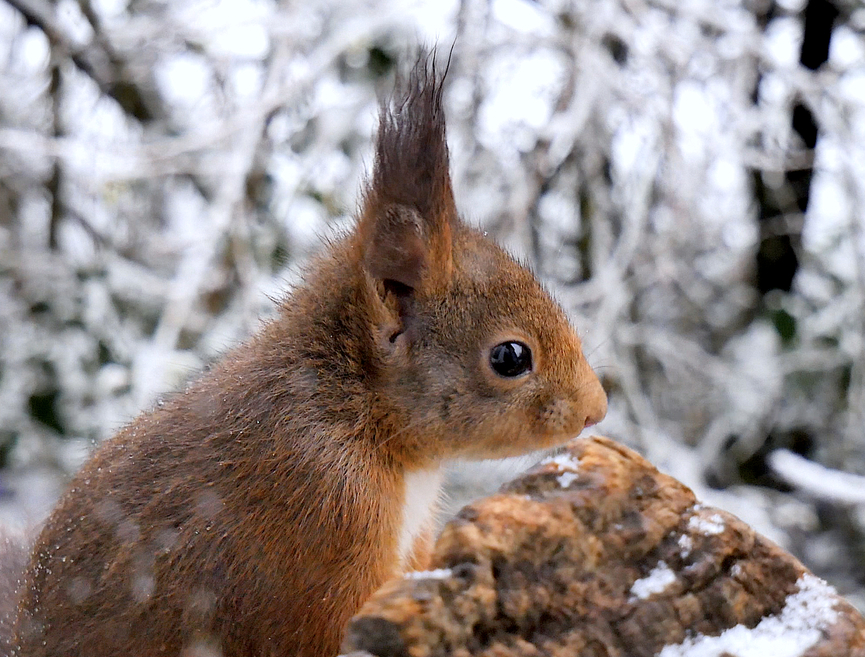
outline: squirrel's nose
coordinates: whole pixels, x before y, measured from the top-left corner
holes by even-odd
[[[607,412],[607,396],[597,376],[593,374],[591,383],[586,391],[584,400],[586,416],[584,427],[587,428],[599,423],[605,416]]]

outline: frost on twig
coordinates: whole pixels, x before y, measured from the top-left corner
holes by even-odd
[[[865,505],[865,476],[828,468],[788,450],[776,450],[769,457],[769,461],[775,473],[787,483],[799,490],[820,500],[844,504]]]

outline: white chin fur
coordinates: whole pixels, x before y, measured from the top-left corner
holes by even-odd
[[[403,502],[401,526],[399,536],[398,553],[401,569],[405,571],[412,553],[412,548],[417,537],[426,530],[433,527],[435,516],[441,494],[443,479],[443,472],[441,468],[411,471],[405,474],[405,497]]]

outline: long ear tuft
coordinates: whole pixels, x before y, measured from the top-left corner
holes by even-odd
[[[450,178],[445,119],[442,101],[444,76],[437,76],[434,51],[420,55],[407,79],[398,80],[393,102],[382,104],[372,178],[366,191],[359,229],[364,263],[372,275],[381,280],[391,280],[414,290],[423,279],[436,279],[450,272],[451,244],[451,224],[457,220]]]
[[[370,195],[378,202],[409,206],[425,217],[437,216],[454,208],[449,173],[449,158],[446,140],[446,126],[442,100],[444,76],[440,79],[436,75],[435,51],[429,54],[420,55],[407,79],[398,80],[393,102],[382,106],[376,148],[376,155]]]

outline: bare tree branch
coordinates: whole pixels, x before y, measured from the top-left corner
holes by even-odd
[[[94,42],[86,46],[75,44],[55,17],[53,6],[41,0],[4,0],[23,15],[28,24],[39,28],[47,37],[58,58],[68,58],[80,70],[93,80],[105,95],[114,99],[127,114],[143,122],[149,122],[161,116],[154,94],[143,91],[140,84],[131,80],[127,68],[122,61],[110,47],[100,31],[98,22],[91,24],[94,30]],[[91,10],[84,12],[88,19],[95,16]]]

